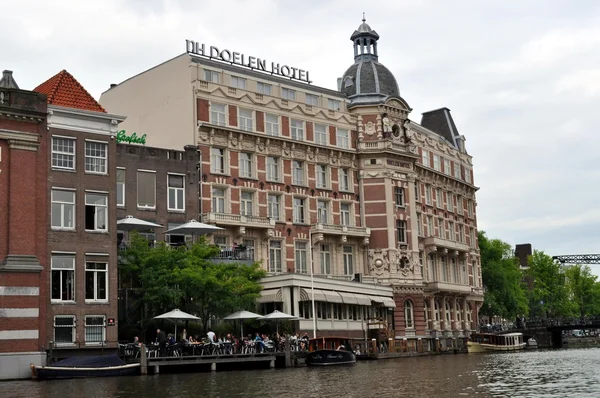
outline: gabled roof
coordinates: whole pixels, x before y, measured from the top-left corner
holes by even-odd
[[[49,105],[53,105],[70,108],[81,109],[91,111],[106,113],[106,111],[80,83],[66,70],[63,70],[52,77],[45,82],[36,87],[34,91],[47,95]]]

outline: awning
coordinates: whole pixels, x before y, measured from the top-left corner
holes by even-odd
[[[371,306],[371,299],[369,296],[361,294],[355,293],[354,292],[354,296],[355,296],[357,300],[357,304],[360,305],[367,306]]]
[[[396,306],[395,301],[391,298],[379,296],[370,296],[370,299],[374,302],[382,305],[389,308],[395,308]]]
[[[343,302],[342,298],[338,292],[330,291],[326,291],[324,290],[322,291],[325,296],[327,302],[334,303],[343,303]]]
[[[257,300],[258,303],[260,303],[283,302],[281,289],[277,289],[269,289],[261,291],[261,295]]]
[[[341,297],[344,304],[351,304],[356,305],[358,304],[358,300],[354,294],[352,293],[342,292],[338,292]]]
[[[343,303],[342,298],[337,292],[331,291],[327,291],[318,289],[314,289],[314,299],[315,301],[335,303]],[[300,301],[312,301],[312,289],[301,289],[300,293],[301,297]]]

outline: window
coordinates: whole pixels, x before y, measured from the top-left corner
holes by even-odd
[[[291,138],[296,140],[300,140],[300,141],[304,140],[304,122],[299,120],[291,119],[290,123],[291,129]]]
[[[185,194],[184,190],[185,178],[183,175],[168,174],[168,210],[181,211],[185,211]]]
[[[303,185],[305,184],[304,173],[304,164],[303,162],[294,160],[293,162],[292,160],[292,169],[293,175],[292,184],[297,185]]]
[[[214,103],[211,103],[210,107],[211,111],[211,123],[216,125],[225,126],[226,124],[226,105]]]
[[[353,252],[353,247],[348,245],[344,245],[343,248],[343,257],[344,271],[344,275],[353,275],[354,273]]]
[[[418,182],[416,182],[414,183],[415,201],[418,202],[420,201],[420,186]]]
[[[269,243],[269,272],[282,272],[282,245],[281,241],[277,240],[271,240]]]
[[[423,236],[422,221],[422,215],[421,213],[417,213],[416,215],[417,219],[417,230],[418,236]]]
[[[405,203],[404,200],[404,189],[405,188],[396,186],[395,189],[395,202],[397,207],[403,207]]]
[[[266,134],[270,136],[279,136],[280,134],[279,116],[272,114],[266,114],[265,123],[265,130]]]
[[[340,106],[341,104],[339,100],[332,99],[328,99],[328,109],[331,110],[338,111],[340,110]]]
[[[342,191],[350,191],[350,173],[349,169],[345,168],[340,168],[339,171],[339,190]]]
[[[328,145],[328,141],[327,126],[319,124],[315,124],[314,126],[315,136],[315,143],[319,145]]]
[[[434,154],[433,157],[434,166],[434,170],[439,171],[441,170],[440,156],[436,154]]]
[[[281,177],[280,176],[280,159],[275,157],[267,157],[267,180],[270,181],[276,182],[280,182]]]
[[[51,261],[51,301],[75,301],[75,255],[62,255],[52,254]]]
[[[250,131],[250,132],[254,130],[253,125],[253,112],[254,111],[246,109],[240,108],[238,110],[238,125],[240,129],[246,131]]]
[[[220,73],[215,71],[207,70],[205,69],[204,71],[205,81],[215,83],[220,83]]]
[[[293,222],[296,223],[305,223],[305,199],[301,198],[294,198],[293,201]]]
[[[316,167],[316,187],[322,189],[327,189],[329,185],[328,184],[328,174],[329,174],[327,165],[323,165],[317,164]]]
[[[217,213],[225,213],[225,189],[219,188],[213,188],[212,191],[212,212]]]
[[[253,176],[253,170],[252,159],[253,155],[250,153],[246,153],[242,152],[239,153],[239,157],[240,177],[245,178],[252,178]]]
[[[75,343],[76,329],[76,321],[75,316],[67,315],[60,315],[54,317],[54,344],[71,344]]]
[[[439,208],[443,208],[442,195],[441,189],[440,188],[436,188],[436,206]]]
[[[232,87],[240,89],[246,89],[246,79],[244,78],[233,76],[231,76],[231,87]]]
[[[117,206],[124,207],[125,205],[125,190],[126,170],[123,168],[117,168],[116,172],[117,186]]]
[[[107,271],[108,265],[104,262],[85,262],[85,301],[108,301],[108,296],[107,292],[108,288],[108,275]]]
[[[423,150],[422,153],[422,162],[424,166],[429,167],[430,167],[430,152],[427,150]]]
[[[254,208],[253,202],[254,194],[253,192],[243,191],[241,194],[240,210],[240,214],[244,216],[252,216],[253,214],[253,206]]]
[[[428,257],[428,271],[429,281],[433,281],[437,280],[437,275],[436,258],[434,254],[429,254]]]
[[[340,206],[340,221],[341,225],[345,226],[349,226],[351,225],[350,221],[351,219],[350,214],[351,216],[351,204],[347,203],[341,203]]]
[[[449,233],[448,238],[449,240],[454,241],[455,239],[455,226],[454,222],[450,222],[449,220],[448,225],[448,229]]]
[[[85,144],[85,170],[86,172],[102,174],[107,174],[107,144],[105,143],[86,141]]]
[[[75,170],[75,146],[76,140],[67,138],[56,137],[52,137],[52,167],[62,169]]]
[[[448,282],[447,276],[446,257],[447,256],[440,256],[440,261],[441,273],[442,281],[446,282],[447,280]]]
[[[307,273],[307,242],[295,242],[295,269],[296,273]]]
[[[438,221],[438,237],[445,239],[446,235],[445,230],[444,220],[443,218],[439,218]]]
[[[475,244],[475,239],[474,228],[470,228],[469,230],[469,234],[470,246],[471,248],[475,248],[476,242]]]
[[[103,316],[91,315],[93,316],[85,316],[85,340],[86,344],[91,343],[96,343],[100,344],[106,342],[105,333],[106,324],[105,321],[105,317]]]
[[[459,283],[459,274],[457,265],[456,258],[452,257],[450,261],[452,277],[452,281],[451,282],[455,283]]]
[[[461,267],[461,276],[462,280],[461,283],[466,284],[468,284],[468,277],[467,272],[466,261],[465,259],[461,259],[460,261]]]
[[[413,321],[414,317],[413,310],[413,305],[411,301],[407,300],[404,304],[405,328],[410,329],[414,328],[414,323]]]
[[[285,88],[282,88],[281,91],[281,97],[286,100],[290,100],[295,101],[296,99],[296,91],[294,90],[289,89]]]
[[[465,181],[470,184],[472,182],[471,177],[471,170],[466,168],[464,173],[465,177]]]
[[[432,205],[432,201],[431,186],[429,185],[425,185],[425,201],[427,205]]]
[[[104,232],[108,231],[108,215],[107,208],[108,194],[99,194],[85,193],[85,229],[89,231],[100,231]]]
[[[328,211],[329,203],[326,201],[318,200],[317,203],[317,222],[321,224],[328,224],[329,218],[329,209]]]
[[[406,221],[404,220],[397,220],[397,236],[398,242],[402,243],[406,243]]]
[[[450,160],[445,158],[444,159],[444,174],[449,175],[451,175],[450,162]]]
[[[473,216],[473,201],[469,200],[467,200],[467,209],[468,215],[471,219]]]
[[[464,205],[463,198],[459,196],[457,198],[457,209],[456,209],[458,214],[461,215],[463,215],[464,211]]]
[[[140,171],[138,169],[137,176],[137,204],[138,208],[154,209],[156,204],[156,173],[152,172]]]
[[[337,145],[339,148],[348,149],[349,147],[349,131],[344,129],[340,129],[338,128],[336,132],[336,139]]]
[[[461,166],[459,163],[455,162],[454,163],[454,176],[456,179],[460,179],[461,177]]]
[[[277,221],[280,220],[280,206],[281,196],[279,195],[269,194],[268,197],[268,217]]]
[[[257,85],[257,92],[264,95],[268,95],[271,96],[272,94],[272,85],[260,82],[258,82]]]
[[[472,264],[473,283],[474,288],[475,287],[479,287],[479,273],[477,267],[477,265],[475,261],[473,261]]]
[[[307,105],[316,106],[320,105],[319,104],[319,97],[316,95],[310,94],[306,94],[305,96],[305,100]]]
[[[214,236],[213,240],[215,245],[223,249],[227,249],[228,245],[228,237],[226,236]]]
[[[224,174],[226,171],[226,159],[225,155],[226,155],[225,149],[219,148],[211,148],[211,168],[213,173]]]
[[[448,192],[447,193],[447,207],[448,211],[453,212],[454,210],[454,196],[452,193]]]
[[[57,190],[51,190],[51,224],[53,229],[75,229],[74,219],[75,215],[75,191]]]
[[[321,274],[323,274],[327,275],[331,274],[331,256],[330,245],[326,244],[322,244],[320,248],[320,258]]]
[[[427,216],[427,230],[428,228],[427,236],[434,236],[433,217],[431,216]]]

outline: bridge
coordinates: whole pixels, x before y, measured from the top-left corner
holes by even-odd
[[[526,320],[523,324],[519,324],[508,330],[511,331],[522,332],[525,340],[531,337],[536,339],[541,347],[562,348],[563,344],[562,335],[563,331],[568,330],[600,329],[600,316],[588,316],[577,318],[560,318],[540,319]]]
[[[553,256],[552,259],[559,262],[564,265],[565,264],[579,264],[583,265],[600,264],[600,254],[576,254],[574,255],[561,255]]]

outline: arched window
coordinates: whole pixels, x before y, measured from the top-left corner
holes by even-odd
[[[446,300],[445,307],[445,318],[447,322],[450,322],[451,320],[451,310],[450,303],[447,301]]]
[[[462,314],[460,302],[457,299],[456,304],[456,317],[458,322],[461,322],[462,320]]]
[[[435,313],[435,321],[439,321],[440,319],[440,311],[439,304],[437,300],[436,299],[434,303],[435,307],[434,306]]]
[[[413,317],[414,312],[413,311],[414,307],[412,301],[408,300],[406,300],[404,304],[405,325],[407,329],[411,329],[414,328],[414,315]]]

